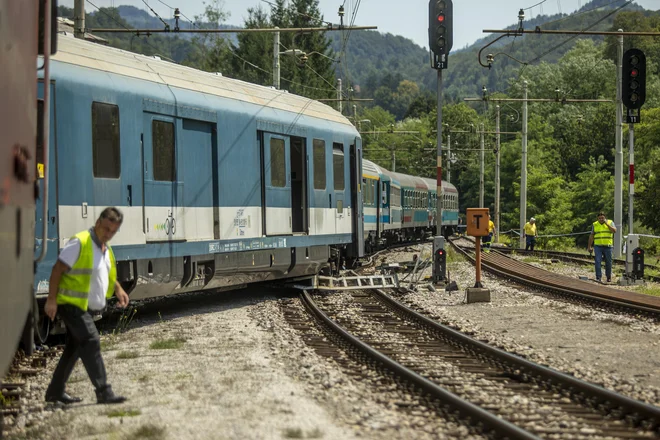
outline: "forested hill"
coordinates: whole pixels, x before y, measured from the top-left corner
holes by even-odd
[[[446,98],[461,99],[467,96],[480,96],[482,84],[492,91],[503,91],[507,89],[510,78],[518,76],[524,63],[537,64],[542,61],[553,63],[570,50],[577,39],[567,35],[556,36],[527,34],[521,37],[505,37],[482,52],[482,63],[486,63],[486,54],[504,52],[519,61],[515,61],[505,55],[497,55],[493,67],[489,70],[479,65],[477,61],[477,51],[498,36],[488,36],[465,48],[453,51],[449,58],[449,68],[445,71],[444,82]],[[371,31],[355,31],[350,33],[347,46],[347,75],[350,82],[359,85],[360,95],[371,97],[377,88],[388,83],[410,80],[418,84],[421,89],[434,93],[436,85],[436,71],[431,68],[428,50],[403,37]],[[564,29],[569,30],[611,30],[616,13],[608,16],[625,3],[608,0],[593,0],[573,14],[541,15],[524,22],[524,29],[534,29],[538,26],[548,30]],[[339,53],[344,43],[345,36],[338,32],[328,33],[334,50]],[[624,7],[621,11],[645,10],[634,4]],[[590,37],[597,41],[602,41],[604,37]],[[506,29],[518,28],[517,22]],[[645,15],[653,14],[646,10]],[[515,10],[511,16],[515,19]]]

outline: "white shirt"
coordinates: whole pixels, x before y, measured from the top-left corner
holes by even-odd
[[[90,289],[88,300],[88,308],[95,311],[102,310],[106,304],[106,300],[105,295],[109,285],[109,273],[111,262],[107,246],[104,254],[99,246],[91,238],[93,247],[93,264]],[[78,238],[71,238],[61,251],[58,258],[71,269],[79,257],[81,245]]]

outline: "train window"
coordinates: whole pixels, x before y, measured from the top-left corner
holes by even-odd
[[[317,139],[313,139],[313,154],[314,176],[314,189],[318,189],[322,190],[326,188],[326,158],[325,141]]]
[[[339,191],[343,191],[345,188],[344,161],[343,144],[333,143],[333,170],[334,190]]]
[[[103,178],[119,178],[121,170],[120,167],[120,139],[119,110],[117,105],[96,102],[92,102],[92,139],[93,161],[93,173],[94,177]]]
[[[270,141],[270,162],[271,184],[272,187],[286,187],[286,172],[285,149],[285,143],[283,139],[271,138]]]
[[[174,123],[156,120],[152,120],[152,139],[153,161],[153,174],[154,180],[161,181],[175,181],[175,154],[174,131]]]

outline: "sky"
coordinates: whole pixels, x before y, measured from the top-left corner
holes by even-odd
[[[560,12],[569,14],[585,4],[590,0],[453,0],[453,14],[454,40],[453,49],[459,49],[471,44],[484,36],[483,29],[502,29],[517,22],[519,9],[533,7],[525,12],[528,19],[540,14],[551,15]],[[380,32],[403,36],[412,40],[422,47],[428,47],[428,0],[319,0],[319,6],[325,20],[339,24],[338,9],[343,3],[345,8],[344,24],[349,24],[352,16],[356,12],[354,26],[377,26]],[[98,7],[130,5],[147,10],[146,3],[164,18],[173,16],[171,7],[179,7],[182,13],[191,19],[203,12],[205,0],[89,0]],[[229,12],[231,17],[225,23],[242,27],[248,8],[261,6],[268,11],[270,7],[266,0],[220,0],[224,11]],[[651,10],[660,10],[660,0],[635,0],[638,5]],[[72,7],[74,0],[59,0],[59,4]],[[86,12],[91,12],[96,9],[87,0],[85,4]],[[625,0],[619,0],[616,4],[623,4]]]

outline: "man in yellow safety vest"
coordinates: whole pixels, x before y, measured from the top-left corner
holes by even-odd
[[[48,298],[45,305],[45,314],[53,320],[57,314],[65,324],[68,335],[66,345],[46,393],[46,401],[67,404],[79,402],[83,399],[70,396],[65,391],[66,383],[78,359],[81,359],[92,383],[96,390],[97,403],[121,403],[125,401],[124,397],[115,395],[107,381],[105,366],[101,355],[100,338],[91,313],[99,312],[105,308],[107,298],[111,297],[113,293],[117,297],[119,306],[124,307],[128,306],[129,298],[117,280],[116,262],[112,249],[107,243],[115,235],[123,220],[123,215],[118,209],[110,207],[103,210],[93,228],[79,233],[70,239],[61,251],[51,273]]]
[[[593,223],[591,233],[588,244],[588,250],[591,254],[593,248],[595,255],[595,265],[596,281],[601,282],[602,273],[601,268],[602,259],[605,259],[606,265],[606,272],[607,282],[611,282],[612,270],[612,258],[613,236],[617,230],[613,221],[606,219],[604,212],[599,212],[597,221]]]

